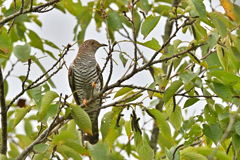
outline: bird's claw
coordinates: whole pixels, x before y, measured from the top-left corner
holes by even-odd
[[[92,83],[92,87],[95,88],[96,88],[96,84],[93,82]]]
[[[87,103],[86,105],[87,101],[85,98],[83,101],[84,106],[87,107]]]

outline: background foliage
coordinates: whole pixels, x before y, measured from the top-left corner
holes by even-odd
[[[88,157],[95,159],[124,159],[129,157],[137,159],[195,159],[240,159],[240,122],[239,113],[240,79],[239,75],[240,41],[239,34],[240,6],[229,0],[220,0],[221,6],[225,9],[223,13],[210,5],[211,11],[207,10],[202,0],[151,0],[121,0],[91,1],[84,5],[80,1],[64,0],[41,1],[27,0],[16,0],[11,3],[10,7],[6,6],[3,0],[0,0],[1,13],[0,18],[0,61],[1,65],[0,80],[1,124],[1,159],[37,159],[80,159]],[[79,45],[84,41],[85,33],[91,21],[95,21],[96,29],[106,33],[109,46],[106,50],[107,55],[102,70],[109,75],[105,79],[104,88],[96,97],[105,97],[104,103],[100,108],[113,108],[101,118],[100,132],[102,137],[96,145],[86,144],[84,148],[81,144],[81,138],[78,127],[88,133],[91,129],[88,116],[83,109],[72,102],[72,96],[56,92],[52,89],[60,86],[55,85],[51,78],[62,69],[66,69],[64,58],[73,45],[67,44],[63,47],[56,46],[51,40],[43,39],[33,30],[27,27],[26,23],[34,23],[40,27],[44,24],[38,19],[38,14],[46,14],[54,9],[66,13],[70,13],[77,21],[73,31],[73,38]],[[17,62],[27,66],[26,74],[15,78],[22,80],[22,86],[21,91],[10,99],[4,98],[8,93],[8,86],[14,85],[7,82]],[[142,71],[147,71],[153,80],[144,86],[129,84],[128,80],[133,78]],[[163,17],[167,19],[163,38],[148,37],[153,30],[158,30],[158,24]],[[112,75],[119,58],[126,71],[117,81],[113,80]],[[49,68],[45,68],[39,59],[44,58],[32,52],[32,48],[36,48],[46,58],[54,59],[55,63]],[[183,113],[197,103],[201,105],[205,105],[203,111],[185,118]],[[37,79],[30,79],[29,75],[33,65],[37,65],[42,72]],[[179,34],[192,33],[187,42],[180,39]],[[20,134],[16,127],[23,122],[25,134]],[[139,118],[144,119],[149,116],[151,121],[144,121],[143,125],[139,125]],[[123,112],[132,113],[128,119],[123,117]],[[152,120],[154,124],[149,131],[146,127]],[[128,43],[132,49],[121,47],[124,43]],[[20,97],[27,92],[29,101]],[[126,143],[122,139],[125,135],[128,139]],[[18,59],[15,63],[11,61],[14,57]],[[6,67],[8,63],[12,64],[10,69]],[[117,39],[117,34],[122,36],[122,39]],[[48,51],[46,46],[53,48]],[[147,53],[143,48],[148,48]]]

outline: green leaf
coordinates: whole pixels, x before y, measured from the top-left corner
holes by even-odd
[[[217,30],[214,30],[210,36],[209,36],[207,41],[210,48],[213,48],[217,42],[218,40],[218,34]]]
[[[125,87],[122,88],[115,94],[114,98],[116,98],[125,94],[132,90],[133,90],[133,88]]]
[[[148,143],[142,139],[142,137],[140,133],[141,132],[134,132],[134,139],[136,150],[138,154],[141,158],[143,160],[152,160],[154,156],[154,153],[152,149]]]
[[[235,124],[235,129],[236,133],[240,136],[240,121],[237,121]]]
[[[6,79],[4,82],[4,95],[6,98],[8,91],[8,83]]]
[[[101,121],[101,126],[100,131],[101,129],[102,136],[103,142],[106,137],[110,129],[112,120],[114,115],[114,111],[110,111],[110,112],[105,113]]]
[[[15,112],[15,116],[12,129],[14,129],[18,124],[25,116],[30,110],[32,107],[33,106],[29,106],[26,108],[17,108]]]
[[[214,87],[215,92],[219,97],[223,98],[223,100],[230,102],[232,102],[232,97],[231,90],[225,85],[221,83],[216,82],[212,82]]]
[[[119,152],[113,151],[108,155],[108,160],[125,160],[124,156]]]
[[[9,52],[11,40],[9,36],[6,32],[7,31],[4,31],[0,32],[0,50],[1,50],[6,54]]]
[[[54,137],[52,143],[54,145],[60,145],[64,142],[66,141],[75,139],[75,137],[73,133],[69,131],[64,130],[60,130],[59,134],[58,134],[55,136]]]
[[[233,144],[235,152],[238,153],[239,153],[240,149],[240,140],[239,142],[240,136],[237,134],[233,134],[232,139]]]
[[[206,9],[204,3],[203,4],[202,0],[187,0],[188,4],[190,5],[193,10],[194,8],[194,12],[195,10],[201,18],[206,19],[207,18],[206,13]]]
[[[152,38],[152,40],[142,43],[141,42],[137,42],[137,43],[149,48],[155,50],[156,51],[160,49],[162,47],[158,44],[160,43],[154,38]]]
[[[108,12],[107,13],[107,17],[108,27],[113,30],[115,31],[118,30],[122,28],[122,23],[120,15],[119,16],[118,12],[111,10]]]
[[[37,152],[43,153],[46,152],[47,148],[48,150],[49,145],[48,144],[40,143],[42,144],[38,144],[33,147],[33,150]]]
[[[184,149],[183,149],[180,154],[181,154],[181,158],[180,156],[181,159],[196,160],[208,160],[205,156],[198,153],[196,153],[196,151],[192,148],[194,147],[188,147]]]
[[[213,16],[211,16],[212,21],[217,30],[223,39],[224,38],[225,38],[227,34],[227,28],[225,24],[220,20],[217,18]]]
[[[48,91],[43,97],[41,103],[41,109],[38,116],[39,116],[38,119],[38,121],[41,121],[47,114],[48,110],[50,107],[53,100],[58,97],[58,94],[56,92],[52,91]]]
[[[203,38],[205,38],[207,41],[208,37],[206,29],[201,26],[200,23],[194,23],[194,25],[196,32],[200,35],[199,40]]]
[[[57,60],[53,53],[47,50],[44,50],[45,54],[46,53],[55,60]]]
[[[16,45],[13,50],[14,54],[18,59],[22,61],[26,61],[30,58],[31,46],[28,44],[24,44],[26,45]]]
[[[196,152],[205,156],[207,156],[211,155],[215,148],[209,148],[202,146],[198,147],[195,148]],[[215,157],[217,158],[215,159],[228,160],[232,160],[232,156],[225,154],[227,153],[223,150],[218,149],[214,156]]]
[[[211,124],[210,126],[206,124],[203,124],[203,130],[202,130],[205,135],[212,140],[213,140],[213,141],[216,145],[220,139],[222,135],[222,129],[221,131],[220,127],[218,123],[214,123],[216,124]]]
[[[57,113],[59,107],[59,103],[55,103],[57,104],[51,104],[49,108],[48,107],[47,115],[50,117],[54,117]]]
[[[124,103],[127,103],[135,100],[142,96],[142,94],[138,94],[134,96],[133,95],[136,93],[134,91],[130,91],[124,96],[121,99],[128,99],[124,101]],[[129,98],[130,96],[131,98]],[[133,97],[132,96],[133,96]]]
[[[168,101],[165,105],[166,111],[169,117],[169,120],[176,130],[179,131],[181,127],[182,121],[182,114],[181,109],[176,103],[175,106],[176,104],[175,109],[174,113],[173,111],[173,103],[172,101]]]
[[[160,131],[164,136],[166,138],[169,140],[171,140],[171,132],[169,124],[166,122],[166,118],[163,113],[162,114],[159,110],[155,109],[148,109],[149,112],[156,118],[155,121],[155,122],[158,127]]]
[[[20,154],[19,149],[20,148],[17,146],[15,146],[17,145],[11,142],[9,143],[10,145],[10,151],[8,151],[9,156],[14,159],[16,159],[16,157]]]
[[[58,47],[52,42],[48,40],[44,40],[44,43],[49,46],[56,49],[60,50],[60,48]]]
[[[174,155],[174,160],[180,160],[180,151],[179,150],[175,151],[176,147],[177,146],[175,146],[171,147],[168,151],[168,149],[166,149],[166,155],[167,159],[170,159],[168,160],[173,159],[173,153]]]
[[[39,86],[36,87],[31,89],[30,92],[32,97],[37,105],[40,106],[42,98],[42,97],[41,93],[42,95],[41,87]]]
[[[32,125],[30,121],[30,119],[25,119],[24,124],[24,129],[26,133],[26,135],[30,137],[34,134]]]
[[[80,13],[82,10],[82,6],[81,1],[77,0],[79,1],[75,1],[69,0],[67,1],[62,1],[63,5],[64,3],[64,8],[66,8],[69,13],[77,17]]]
[[[193,105],[194,104],[200,100],[197,98],[189,98],[185,103],[183,108],[186,108]]]
[[[29,31],[28,35],[31,41],[32,42],[29,42],[30,45],[41,50],[43,52],[44,52],[43,43],[41,39],[34,31],[30,30]]]
[[[67,146],[71,148],[77,152],[82,155],[85,155],[87,156],[91,153],[81,145],[75,142],[70,141],[66,141],[63,143],[66,147]]]
[[[141,25],[141,21],[142,22],[141,18],[137,10],[138,9],[134,9],[134,20],[136,35],[137,38],[138,36]],[[125,19],[127,18],[125,17],[124,17]],[[127,21],[129,22],[128,19]],[[131,23],[130,24],[132,27]]]
[[[38,15],[31,14],[31,18],[33,22],[34,22],[40,27],[42,27],[42,23],[39,19],[38,21]]]
[[[129,142],[130,140],[130,139],[133,133],[131,131],[131,121],[126,121],[125,124],[125,128],[126,134],[128,137]]]
[[[148,2],[148,0],[140,0],[137,4],[137,6],[143,10],[143,11],[147,13],[151,8],[151,7]]]
[[[153,160],[154,158],[154,154],[153,150],[150,146],[146,141],[143,141],[143,143],[141,145],[137,146],[137,151],[142,160]]]
[[[37,153],[39,154],[35,154],[34,159],[35,160],[43,160],[46,153]],[[50,157],[49,156],[49,158],[50,158]]]
[[[88,148],[90,152],[91,156],[94,160],[107,160],[108,158],[107,159],[109,151],[108,150],[102,143],[98,143],[95,145],[88,145]]]
[[[75,104],[71,103],[69,104],[72,109],[71,112],[73,118],[76,123],[81,130],[92,135],[92,124],[90,119],[88,115],[82,108]]]
[[[19,134],[15,136],[19,139],[18,145],[23,149],[27,148],[32,142],[32,140],[30,139],[31,138],[25,135],[21,135]]]
[[[222,71],[214,71],[207,74],[210,76],[214,76],[218,78],[224,82],[226,84],[231,86],[235,89],[240,90],[240,77],[239,77],[236,75],[228,72]]]
[[[7,155],[0,154],[0,159],[3,160],[7,160],[9,159],[5,156]]]
[[[129,59],[127,59],[123,56],[122,52],[120,52],[119,57],[124,67],[125,67],[128,60]]]
[[[198,73],[190,71],[191,70],[185,70],[181,72],[180,73],[179,75],[180,77],[183,81],[186,85],[187,84],[195,78],[198,74]]]
[[[180,85],[181,87],[183,83],[181,82],[183,81],[178,80],[173,82],[172,83],[169,87],[168,87],[164,93],[164,102],[167,103],[173,96],[180,87]]]
[[[217,45],[217,53],[219,60],[221,63],[225,71],[229,70],[228,69],[228,56],[223,48],[219,45]]]
[[[143,23],[141,29],[141,33],[144,37],[144,40],[150,32],[155,28],[158,23],[160,19],[160,16],[157,16],[155,17],[151,15],[147,17]]]
[[[78,160],[82,160],[82,159],[78,152],[69,147],[65,145],[61,145],[57,146],[57,152],[59,152],[64,158],[65,159],[69,159],[71,158],[75,160],[75,159]]]

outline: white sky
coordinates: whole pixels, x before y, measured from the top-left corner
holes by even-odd
[[[27,28],[28,28],[36,32],[41,38],[49,40],[55,43],[61,49],[69,43],[73,45],[73,29],[77,22],[75,18],[69,14],[64,14],[58,10],[54,9],[54,10],[43,14],[39,14],[39,19],[43,24],[41,28],[36,25],[32,23],[27,23]],[[11,75],[7,80],[9,84],[9,90],[7,98],[10,99],[21,91],[21,82],[16,76],[22,75],[26,75],[27,69],[27,65],[23,65],[22,63],[18,63]],[[64,67],[61,71],[56,74],[52,79],[55,84],[58,88],[52,89],[59,94],[61,93],[69,95],[71,94],[70,88],[68,82],[67,69]],[[96,31],[94,22],[92,21],[87,29],[85,36],[85,39],[95,39],[102,43],[107,44],[107,40],[104,26],[101,28],[101,32]],[[150,40],[154,37],[158,40],[160,40],[160,45],[162,45],[162,36],[164,32],[164,27],[166,19],[162,17],[156,28],[152,31],[144,41],[140,33],[139,36],[138,41],[143,42]],[[148,71],[143,71],[132,78],[132,79],[128,81],[127,80],[128,84],[132,84],[140,86],[148,85],[152,83],[152,79]],[[115,65],[114,68],[113,77],[111,83],[115,83],[118,78],[122,76],[126,69],[122,67],[122,65],[119,59],[118,53],[113,53],[114,59],[118,62],[118,66]],[[188,115],[184,116],[186,118],[192,115],[196,110],[195,114],[199,113],[203,108],[205,104],[199,102],[191,107],[190,107]],[[96,55],[97,60],[100,66],[102,67],[105,61],[106,54],[102,47],[100,48]],[[67,67],[75,57],[78,49],[77,45],[71,48],[75,51],[70,51],[65,58],[66,63]],[[42,73],[38,67],[33,63],[29,78],[33,80],[37,78]],[[133,46],[126,43],[121,43],[121,49],[131,55],[132,55],[133,51]],[[55,61],[48,57],[41,60],[46,70],[50,68]],[[178,34],[176,39],[180,39],[183,41],[189,41],[189,33],[185,34]],[[146,57],[150,57],[155,51],[140,46],[146,56]],[[36,56],[41,58],[42,54],[41,51],[33,48],[31,54],[37,53]],[[125,119],[129,120],[131,111],[124,110]],[[53,54],[57,57],[59,51],[51,49],[47,46],[43,46],[47,49],[53,51]],[[104,80],[106,81],[108,74],[108,68],[103,74]],[[110,108],[101,111],[100,119],[103,114],[110,110]],[[9,70],[10,64],[8,64],[4,73],[5,76]],[[118,41],[122,39],[122,37],[116,34],[116,40]],[[144,105],[149,106],[149,98],[144,102]],[[150,123],[146,129],[152,129],[152,123]],[[208,10],[209,8],[208,1],[204,0]],[[15,63],[16,59],[13,55],[11,61]],[[142,117],[141,111],[138,111],[138,116]],[[143,123],[143,119],[140,120],[140,127]],[[24,95],[20,98],[27,98],[27,95]],[[13,1],[8,0],[4,3],[9,3]],[[219,4],[219,1],[212,1],[215,3]],[[150,119],[148,115],[145,120]],[[222,10],[222,8],[218,7],[216,8]],[[84,6],[87,3],[83,3]],[[118,47],[114,48],[118,50]],[[216,4],[212,6],[217,6]],[[130,34],[132,32],[129,30]],[[183,104],[180,106],[183,107]],[[129,64],[129,60],[127,64]]]

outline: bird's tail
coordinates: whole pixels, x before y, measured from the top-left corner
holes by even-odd
[[[98,141],[99,136],[98,125],[98,117],[99,111],[96,112],[98,112],[94,119],[93,120],[90,116],[92,123],[92,135],[87,133],[84,134],[83,139],[86,141],[90,141],[88,142],[92,144],[92,145],[97,143]]]

